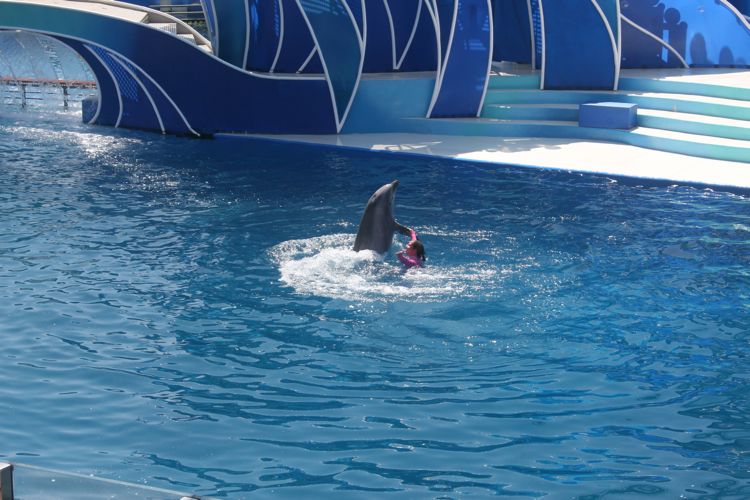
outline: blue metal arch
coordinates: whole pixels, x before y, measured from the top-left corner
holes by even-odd
[[[233,67],[174,35],[137,23],[78,10],[19,2],[0,2],[0,28],[19,29],[37,32],[104,49],[139,70],[139,79],[153,82],[192,130],[201,135],[223,132],[308,133],[333,133],[339,129],[327,83],[324,79],[312,77],[269,78],[259,77]],[[98,123],[111,123],[118,98],[103,63],[95,63],[79,45],[78,52],[88,60],[100,81],[101,93],[101,110]],[[172,133],[184,133],[184,128],[169,128],[165,131]]]
[[[113,78],[108,68],[105,66],[103,61],[99,58],[80,41],[68,39],[63,37],[55,37],[76,51],[92,70],[97,82],[97,87],[99,95],[97,99],[97,110],[88,123],[110,126],[114,126],[117,122],[120,111],[119,98],[119,94]]]
[[[114,80],[118,93],[120,108],[119,116],[114,126],[119,127],[152,130],[164,130],[160,123],[160,116],[155,106],[151,104],[151,100],[134,72],[113,54],[99,47],[86,46],[107,68]]]
[[[144,91],[149,95],[151,104],[158,115],[162,132],[171,131],[183,134],[187,134],[191,133],[187,123],[180,115],[176,107],[169,101],[167,97],[157,85],[145,74],[131,63],[118,58],[119,62],[125,67],[129,68],[132,73],[137,77]]]

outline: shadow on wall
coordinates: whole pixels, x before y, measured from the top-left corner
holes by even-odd
[[[666,9],[660,0],[631,0],[622,2],[623,14],[640,27],[652,34],[657,38],[650,37],[626,22],[622,26],[623,31],[622,68],[675,68],[684,67],[683,63],[677,55],[660,42],[656,38],[662,39],[680,54],[685,54],[687,39],[687,24],[682,20],[679,11],[675,9]]]
[[[699,34],[692,38],[690,45],[690,57],[692,62],[692,66],[701,67],[714,67],[718,65],[711,61],[708,55],[707,44],[705,37]],[[748,61],[742,58],[735,57],[733,50],[729,47],[723,46],[719,53],[718,66],[725,67],[744,66],[748,66]]]
[[[664,0],[622,0],[621,4],[623,19],[622,68],[678,68],[687,65],[694,67],[746,67],[750,62],[750,30],[727,4],[717,1],[711,2]]]

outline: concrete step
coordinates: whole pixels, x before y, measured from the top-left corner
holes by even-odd
[[[750,101],[704,96],[647,92],[607,91],[569,91],[505,90],[489,89],[485,101],[485,106],[502,104],[579,104],[594,102],[624,102],[638,104],[640,108],[695,114],[742,120],[750,120]]]
[[[638,125],[654,129],[669,130],[679,132],[741,140],[750,142],[750,121],[685,113],[648,109],[638,109]]]
[[[538,73],[534,74],[531,74],[523,74],[519,75],[511,74],[492,74],[489,79],[488,88],[491,89],[540,89],[540,77]]]
[[[455,119],[414,119],[419,121],[418,126],[434,134],[521,137],[565,138],[604,141],[627,144],[652,149],[712,159],[741,162],[750,164],[750,140],[742,140],[645,127],[640,127],[630,130],[579,127],[576,121],[538,120],[504,120],[485,118],[457,118]]]
[[[750,71],[739,72],[731,81],[736,82],[735,87],[729,84],[707,83],[696,81],[685,81],[666,78],[645,78],[621,76],[618,87],[620,91],[645,92],[656,92],[670,94],[686,94],[696,96],[713,97],[746,101],[750,101],[750,89],[747,85],[741,86],[740,81],[746,78],[750,82]]]
[[[579,104],[492,104],[484,106],[481,114],[481,118],[487,118],[511,120],[546,120],[577,121]]]
[[[732,139],[745,140],[750,140],[750,121],[696,114],[684,113],[670,111],[641,108],[638,111],[638,125],[643,127]],[[521,121],[535,120],[540,121],[562,121],[577,122],[579,105],[575,104],[498,104],[485,106],[480,118]]]

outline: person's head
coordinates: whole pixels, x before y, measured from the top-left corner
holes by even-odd
[[[409,243],[406,248],[408,253],[419,258],[423,261],[426,261],[426,256],[424,246],[420,240],[414,240]]]

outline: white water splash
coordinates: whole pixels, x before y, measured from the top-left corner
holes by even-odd
[[[359,302],[386,301],[439,302],[459,297],[484,295],[483,291],[498,286],[506,271],[477,263],[458,266],[446,266],[439,263],[430,263],[422,268],[405,269],[391,252],[383,256],[371,251],[351,251],[354,240],[354,234],[335,234],[300,240],[290,240],[277,245],[270,250],[271,258],[277,263],[281,276],[280,281],[300,294],[326,297]]]

